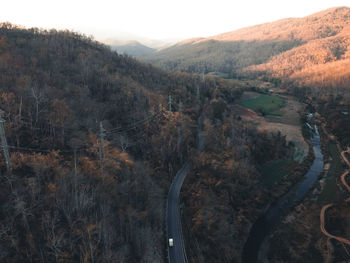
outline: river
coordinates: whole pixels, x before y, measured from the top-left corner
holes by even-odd
[[[315,157],[315,158],[308,172],[304,176],[302,180],[298,183],[287,193],[281,197],[267,209],[266,213],[255,222],[252,227],[248,238],[243,250],[242,259],[242,263],[254,263],[258,262],[258,256],[261,245],[264,240],[274,227],[298,201],[305,195],[316,180],[323,169],[324,164],[320,144],[320,138],[317,127],[315,126],[311,140]]]

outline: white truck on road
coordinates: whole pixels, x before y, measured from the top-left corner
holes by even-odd
[[[173,247],[174,245],[174,243],[173,238],[169,238],[169,247]]]

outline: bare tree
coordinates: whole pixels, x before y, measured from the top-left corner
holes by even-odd
[[[75,178],[77,175],[77,153],[78,149],[80,149],[83,144],[83,141],[81,139],[77,138],[72,138],[69,142],[69,144],[73,150],[74,156],[74,172]]]
[[[33,99],[34,97],[35,103],[35,124],[39,123],[38,122],[39,114],[39,105],[41,102],[43,98],[43,95],[41,91],[38,87],[39,86],[34,86],[31,88]]]
[[[125,152],[130,145],[131,144],[129,139],[125,136],[121,134],[120,133],[117,137],[117,142],[119,146],[123,153],[124,152]]]

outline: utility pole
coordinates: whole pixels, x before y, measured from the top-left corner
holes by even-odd
[[[103,125],[101,121],[100,124],[100,131],[99,135],[100,139],[100,162],[101,172],[101,176],[105,175],[104,174],[104,160],[105,156],[104,147],[104,139],[105,133],[104,135],[105,129],[104,130]]]
[[[200,98],[200,88],[201,87],[197,86],[197,90],[196,95],[198,102]]]
[[[200,85],[197,85],[196,93],[196,97],[198,102],[200,101]],[[203,71],[202,76],[202,81],[205,88],[205,76]]]
[[[169,103],[168,101],[169,107],[169,120],[171,118],[172,110],[172,99],[170,94],[169,97]]]
[[[181,148],[182,134],[183,133],[182,130],[182,103],[180,99],[179,104],[179,108],[178,113],[179,111],[179,117],[180,123],[177,128],[178,130],[178,131],[177,148],[179,153],[181,154],[180,157],[181,155],[181,162],[182,162],[182,153],[180,153]]]
[[[9,172],[11,169],[10,155],[9,154],[7,142],[5,133],[4,124],[5,120],[2,118],[3,112],[4,111],[0,109],[0,134],[2,145],[4,155],[7,169]]]
[[[204,89],[206,85],[206,77],[203,71],[202,76],[202,80],[204,85]]]

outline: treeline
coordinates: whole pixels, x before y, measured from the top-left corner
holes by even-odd
[[[193,43],[183,44],[178,44],[153,54],[144,60],[151,62],[156,65],[171,71],[182,71],[196,73],[223,72],[229,74],[236,73],[242,69],[251,65],[261,64],[267,62],[271,57],[301,44],[300,40],[275,40],[253,41],[228,41],[226,42],[214,40],[208,40]]]

